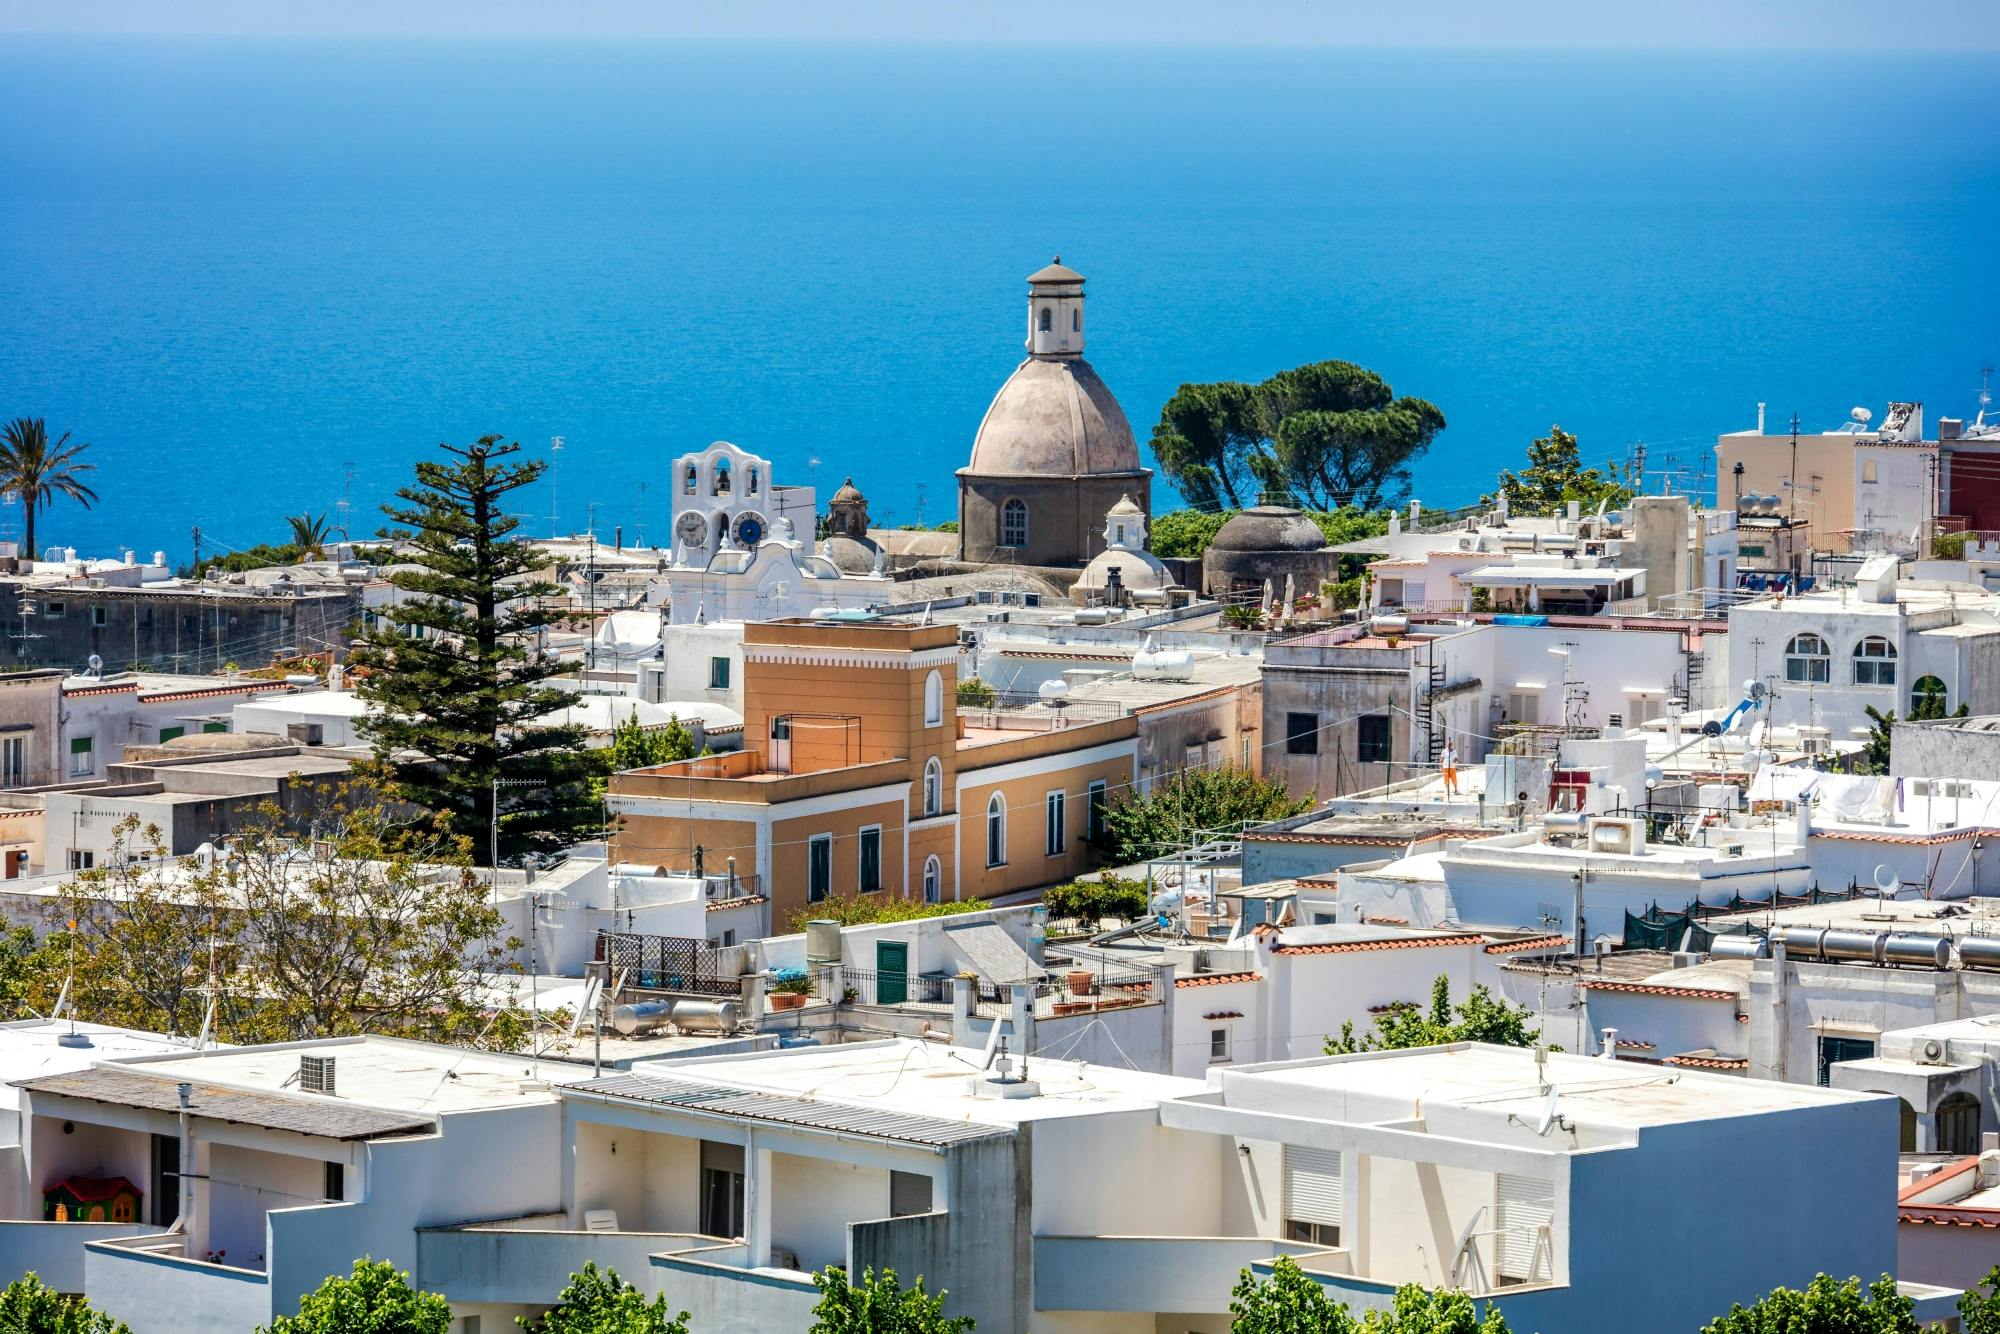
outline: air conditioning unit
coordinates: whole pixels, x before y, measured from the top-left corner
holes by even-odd
[[[335,1058],[302,1054],[300,1058],[299,1085],[302,1091],[332,1095],[336,1093]]]
[[[1950,1062],[1949,1041],[1937,1038],[1925,1038],[1917,1042],[1914,1054],[1918,1063],[1929,1065],[1942,1065]]]

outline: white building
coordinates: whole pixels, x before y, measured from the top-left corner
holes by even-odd
[[[681,456],[674,464],[673,532],[678,562],[699,563],[730,545],[742,550],[753,550],[775,531],[777,520],[786,519],[797,532],[812,533],[816,524],[815,494],[811,487],[775,486],[769,461],[722,440],[702,451]]]

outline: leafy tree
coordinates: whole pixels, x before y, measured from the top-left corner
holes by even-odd
[[[1489,1302],[1482,1319],[1476,1302],[1464,1292],[1427,1289],[1418,1285],[1404,1285],[1395,1290],[1390,1311],[1368,1311],[1358,1320],[1287,1256],[1279,1256],[1268,1280],[1259,1280],[1251,1269],[1242,1271],[1231,1297],[1232,1334],[1509,1334],[1509,1327],[1497,1307]]]
[[[1948,717],[1948,695],[1944,682],[1934,675],[1925,675],[1912,684],[1910,721],[1931,721]],[[1969,715],[1969,705],[1961,704],[1958,710],[1949,716],[1963,717]]]
[[[1223,524],[1235,515],[1236,510],[1228,509],[1209,512],[1193,509],[1182,509],[1154,516],[1148,534],[1148,548],[1157,556],[1172,558],[1196,558],[1204,553]]]
[[[1803,1290],[1777,1288],[1747,1308],[1740,1304],[1703,1327],[1702,1334],[1916,1334],[1918,1326],[1913,1316],[1914,1300],[1899,1295],[1894,1279],[1884,1274],[1863,1293],[1858,1277],[1840,1281],[1821,1273]]]
[[[66,431],[51,444],[43,418],[16,418],[0,429],[0,495],[21,499],[24,507],[24,554],[31,560],[39,557],[36,535],[38,511],[50,506],[58,495],[74,499],[88,509],[98,496],[82,479],[82,474],[95,470],[94,464],[79,461],[90,445],[83,443],[70,444],[70,434]]]
[[[194,579],[204,578],[211,570],[220,570],[226,573],[238,573],[277,565],[292,564],[304,558],[304,554],[298,546],[291,544],[256,544],[242,550],[226,552],[204,557],[183,569],[184,576]]]
[[[787,930],[794,933],[804,932],[807,921],[819,919],[836,921],[844,926],[897,922],[952,915],[984,909],[989,905],[978,899],[929,903],[920,898],[913,899],[875,893],[864,895],[831,895],[796,909],[788,919]]]
[[[1474,985],[1466,1002],[1456,1007],[1451,1004],[1449,977],[1440,974],[1433,982],[1431,1007],[1427,1012],[1412,1003],[1394,1005],[1374,1018],[1375,1031],[1356,1038],[1353,1023],[1344,1023],[1339,1037],[1326,1040],[1325,1049],[1328,1054],[1349,1054],[1362,1051],[1395,1050],[1469,1042],[1525,1047],[1534,1045],[1538,1030],[1532,1026],[1533,1012],[1493,996],[1484,985]]]
[[[1345,361],[1322,361],[1275,374],[1258,389],[1261,420],[1275,444],[1277,470],[1301,507],[1329,511],[1345,506],[1374,510],[1408,493],[1411,463],[1425,452],[1446,423],[1442,411],[1423,399],[1395,397],[1389,384],[1374,372]]]
[[[259,1334],[450,1334],[453,1318],[449,1301],[441,1295],[417,1290],[390,1263],[365,1259],[355,1261],[351,1277],[329,1276],[316,1291],[303,1297],[297,1316],[277,1317],[269,1327],[260,1327]]]
[[[994,688],[976,677],[967,677],[957,681],[955,690],[956,702],[960,707],[979,708],[989,707],[997,701],[998,695]]]
[[[0,928],[0,1021],[19,1017],[26,1002],[39,965],[37,957],[38,943],[35,933],[30,927]]]
[[[611,774],[692,758],[697,751],[692,730],[680,721],[677,714],[671,715],[667,724],[657,728],[648,728],[639,723],[635,706],[628,719],[614,726],[611,746],[592,752],[599,768],[590,781],[593,797],[601,803]]]
[[[1164,406],[1150,444],[1162,468],[1189,501],[1198,508],[1225,506],[1233,510],[1257,503],[1261,488],[1274,476],[1275,461],[1266,441],[1255,387],[1238,381],[1183,385]]]
[[[1267,1280],[1260,1280],[1251,1269],[1244,1269],[1232,1291],[1230,1309],[1232,1334],[1352,1334],[1357,1325],[1344,1306],[1331,1300],[1323,1286],[1307,1276],[1290,1256],[1279,1255]]]
[[[92,1308],[87,1299],[67,1297],[42,1282],[33,1270],[0,1291],[0,1330],[8,1334],[131,1334],[125,1323]]]
[[[1611,507],[1625,506],[1636,494],[1615,463],[1602,470],[1582,467],[1578,438],[1557,426],[1552,426],[1550,435],[1538,438],[1528,446],[1528,465],[1519,473],[1504,469],[1500,475],[1500,489],[1495,495],[1506,499],[1510,515],[1543,516],[1559,513],[1569,500],[1579,501],[1584,511],[1593,511],[1601,504]],[[1495,496],[1484,497],[1489,503]]]
[[[560,1295],[557,1305],[540,1318],[518,1317],[516,1323],[524,1329],[545,1334],[689,1334],[687,1311],[671,1317],[664,1293],[648,1302],[644,1294],[609,1269],[599,1271],[593,1262],[587,1262],[582,1272],[571,1274],[571,1280]]]
[[[212,1013],[212,1034],[233,1042],[285,1041],[375,1032],[435,1041],[483,1036],[486,1046],[515,1047],[525,1038],[522,1018],[513,1009],[495,1013],[486,985],[516,942],[504,938],[505,922],[472,872],[464,845],[433,829],[399,827],[379,807],[322,810],[312,851],[304,854],[268,807],[232,842],[230,858],[211,867],[169,859],[156,830],[121,824],[106,866],[80,873],[62,886],[49,910],[52,929],[37,957],[28,1000],[45,1013],[67,977],[76,1012],[90,1019],[171,1033],[195,1034]]]
[[[845,1269],[830,1265],[812,1277],[822,1297],[813,1310],[814,1321],[807,1334],[960,1334],[975,1327],[971,1317],[946,1317],[942,1311],[947,1293],[926,1294],[921,1276],[909,1290],[901,1287],[893,1270],[865,1270],[859,1282],[850,1284]]]
[[[470,841],[478,855],[486,855],[497,803],[500,861],[553,851],[601,830],[601,810],[587,784],[596,763],[584,752],[582,726],[540,722],[573,702],[575,694],[548,683],[569,669],[536,645],[538,633],[561,622],[560,588],[533,575],[546,563],[531,545],[507,540],[520,521],[506,511],[506,497],[540,478],[542,462],[507,463],[520,447],[486,435],[470,447],[444,446],[448,459],[418,463],[416,484],[398,491],[404,506],[384,506],[391,519],[409,529],[411,566],[389,576],[402,597],[353,652],[360,695],[377,707],[361,725],[389,776],[390,795],[445,817],[451,832]],[[532,799],[502,801],[505,788],[533,788]]]
[[[324,547],[331,530],[324,514],[314,516],[308,512],[297,516],[290,516],[286,519],[292,535],[291,546],[301,552],[300,559],[323,559]]]
[[[1899,719],[1893,709],[1885,713],[1864,705],[1864,711],[1872,725],[1865,739],[1860,765],[1861,772],[1882,775],[1889,774],[1894,728]],[[1948,717],[1945,709],[1946,697],[1940,682],[1936,691],[1924,691],[1924,681],[1937,682],[1936,677],[1925,677],[1912,688],[1910,721],[1932,721]],[[1969,704],[1962,704],[1950,717],[1969,717]]]
[[[1332,510],[1348,505],[1371,510],[1408,492],[1411,462],[1422,454],[1446,424],[1442,412],[1425,400],[1396,396],[1379,374],[1337,359],[1281,371],[1255,387],[1233,382],[1183,385],[1163,409],[1152,443],[1163,470],[1197,509],[1219,509],[1257,502],[1261,491],[1286,491],[1305,508]]]
[[[1957,1304],[1960,1317],[1960,1334],[2000,1334],[2000,1266],[1989,1272],[1983,1283],[1973,1285],[1962,1294]]]
[[[1291,816],[1312,808],[1314,798],[1293,799],[1282,781],[1262,779],[1244,769],[1229,767],[1214,769],[1195,767],[1175,772],[1144,795],[1130,789],[1107,804],[1098,845],[1115,865],[1134,864],[1168,846],[1182,844],[1202,832],[1231,829]]]

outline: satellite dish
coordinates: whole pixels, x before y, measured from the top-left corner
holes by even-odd
[[[1881,895],[1893,897],[1901,889],[1900,877],[1888,864],[1878,864],[1874,871],[1874,882]]]
[[[1718,721],[1711,719],[1702,723],[1701,734],[1706,737],[1716,737],[1722,734],[1722,726]]]
[[[1559,1095],[1559,1089],[1552,1084],[1545,1092],[1536,1127],[1536,1135],[1545,1137],[1557,1121],[1558,1115],[1557,1107]]]
[[[1746,692],[1751,699],[1761,701],[1767,693],[1767,688],[1763,682],[1751,680],[1745,683]]]
[[[1767,724],[1761,720],[1752,726],[1746,745],[1752,749],[1759,749],[1766,733]]]

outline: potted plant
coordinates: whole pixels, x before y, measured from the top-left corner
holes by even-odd
[[[1076,969],[1067,972],[1065,978],[1068,990],[1072,995],[1081,996],[1095,995],[1096,989],[1096,975],[1088,969]]]
[[[805,976],[783,979],[769,989],[767,999],[771,1009],[781,1011],[802,1008],[811,990],[810,980]]]

